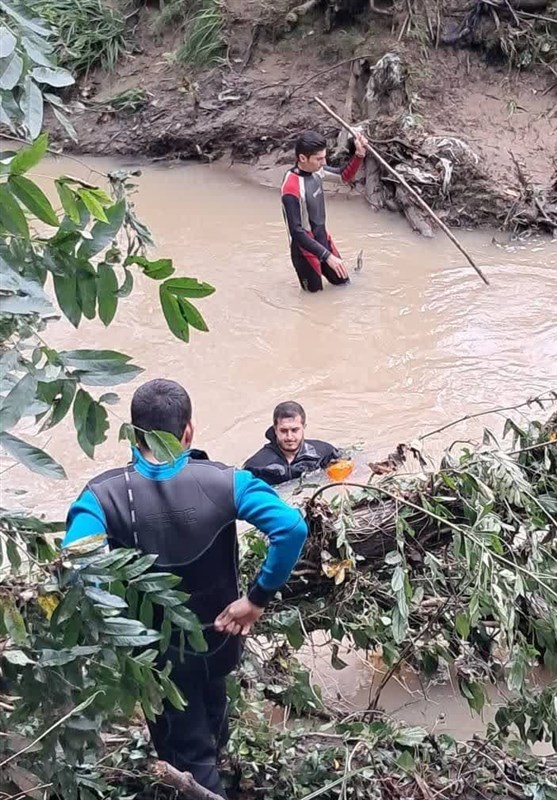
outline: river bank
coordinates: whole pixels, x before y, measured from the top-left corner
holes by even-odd
[[[291,164],[293,140],[301,129],[318,127],[335,143],[338,131],[312,99],[319,94],[339,113],[350,111],[352,123],[374,115],[371,132],[381,153],[415,185],[450,226],[498,225],[518,231],[533,226],[550,233],[556,229],[557,197],[554,158],[557,147],[556,83],[553,71],[543,64],[516,71],[475,43],[444,44],[420,34],[419,17],[410,31],[404,15],[379,16],[367,12],[339,18],[330,31],[322,12],[314,10],[290,24],[284,23],[292,3],[282,2],[269,7],[261,2],[230,0],[225,6],[227,46],[225,62],[199,70],[177,62],[171,56],[183,33],[179,25],[154,34],[158,11],[144,6],[134,16],[133,45],[111,73],[93,71],[81,80],[72,118],[79,143],[58,139],[66,151],[100,155],[143,156],[158,160],[187,159],[211,161],[224,156],[247,165],[265,180],[267,167]],[[386,108],[367,102],[362,93],[376,63],[387,53],[394,54],[402,66],[404,98],[394,108],[391,96]],[[370,176],[360,188],[373,206],[400,210],[402,204],[392,198],[388,181],[380,175],[382,194],[371,190]],[[442,26],[455,25],[454,13],[447,11]],[[142,98],[135,105],[124,98]]]

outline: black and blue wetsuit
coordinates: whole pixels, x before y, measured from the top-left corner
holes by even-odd
[[[154,745],[160,757],[182,771],[189,771],[201,785],[226,798],[216,766],[219,746],[226,740],[227,724],[225,676],[236,667],[240,656],[240,638],[214,631],[212,624],[221,611],[239,596],[236,520],[245,520],[269,538],[268,553],[249,593],[251,602],[263,608],[286,581],[299,556],[307,534],[307,525],[300,512],[284,503],[269,486],[248,472],[212,462],[200,451],[185,452],[172,464],[154,464],[147,460],[134,448],[132,463],[125,467],[109,470],[91,480],[69,509],[64,548],[86,541],[88,537],[105,535],[110,548],[131,547],[158,556],[153,569],[171,572],[182,578],[179,589],[190,595],[187,605],[204,624],[208,651],[202,654],[186,648],[185,653],[180,652],[178,631],[173,632],[170,646],[161,658],[162,667],[170,659],[174,666],[172,676],[189,703],[183,712],[167,704],[162,715],[149,724]],[[155,627],[163,620],[155,617]]]

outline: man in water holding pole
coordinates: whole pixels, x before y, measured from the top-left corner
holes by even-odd
[[[291,258],[303,291],[315,292],[323,290],[322,275],[333,285],[341,285],[349,282],[348,272],[332,239],[327,230],[323,184],[324,179],[340,183],[349,183],[353,182],[366,154],[366,139],[360,133],[355,136],[355,154],[344,168],[327,167],[326,152],[326,140],[322,135],[313,131],[305,131],[297,140],[295,145],[296,165],[286,173],[281,189],[282,205],[291,245]]]

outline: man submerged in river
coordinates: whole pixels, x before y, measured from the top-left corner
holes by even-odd
[[[326,216],[322,180],[350,183],[354,180],[365,156],[365,137],[357,133],[355,139],[355,154],[344,168],[335,168],[326,165],[326,140],[321,134],[307,130],[295,142],[296,165],[286,173],[281,190],[283,212],[290,238],[292,262],[303,290],[311,292],[323,290],[322,275],[334,286],[349,283],[348,272],[333,241],[326,228]]]
[[[332,445],[323,441],[305,439],[306,413],[302,406],[296,402],[289,401],[278,404],[273,413],[273,426],[266,431],[267,444],[245,462],[244,469],[271,485],[276,485],[302,477],[305,473],[324,468],[340,457],[339,451]]]

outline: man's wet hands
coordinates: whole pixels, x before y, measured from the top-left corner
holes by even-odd
[[[228,605],[215,620],[214,626],[216,631],[228,634],[245,636],[250,632],[252,625],[264,614],[264,609],[254,604],[246,597],[242,597]]]

